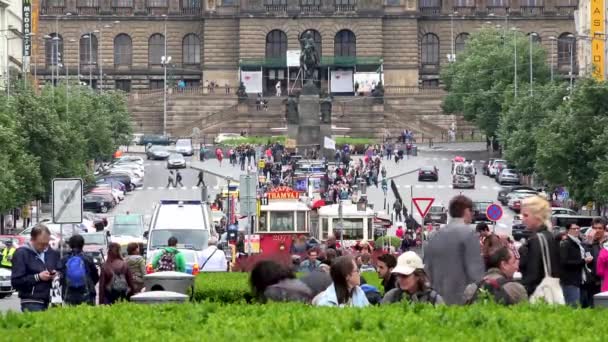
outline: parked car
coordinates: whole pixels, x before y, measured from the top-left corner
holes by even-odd
[[[12,287],[11,278],[11,273],[12,275],[11,269],[5,268],[0,268],[0,299],[10,296],[15,291]]]
[[[146,151],[147,159],[158,160],[166,160],[169,156],[170,154],[167,148],[163,146],[153,145],[155,146],[152,146]]]
[[[535,189],[532,188],[527,186],[505,186],[499,191],[497,199],[501,204],[506,205],[507,205],[508,201],[507,196],[510,193],[514,191],[534,191],[535,193]]]
[[[132,180],[130,176],[126,174],[112,174],[110,175],[105,175],[99,176],[95,179],[97,183],[102,182],[112,182],[110,181],[116,182],[116,181],[121,183],[125,185],[125,190],[128,192],[135,190],[136,186],[136,185],[132,183]]]
[[[496,177],[502,170],[503,169],[507,167],[507,161],[502,159],[497,159],[493,161],[493,162],[489,167],[489,176],[492,177]]]
[[[177,153],[180,153],[185,156],[192,156],[194,153],[192,144],[192,140],[189,138],[181,138],[183,139],[178,139],[176,142],[175,149]]]
[[[536,194],[536,192],[514,192],[510,194],[509,193],[508,207],[512,210],[517,213],[519,213],[521,209],[521,202],[526,198],[537,195]]]
[[[496,158],[490,158],[488,161],[484,162],[483,166],[482,167],[482,174],[487,176],[488,174],[489,176],[489,166],[493,163]]]
[[[424,166],[420,168],[418,175],[418,181],[430,180],[431,181],[438,181],[438,169],[434,166]]]
[[[85,210],[97,212],[106,213],[111,209],[115,207],[116,203],[111,195],[100,193],[94,194],[96,193],[91,193],[83,196],[83,209]]]
[[[447,219],[448,215],[447,210],[442,203],[433,203],[424,219],[424,224],[434,223],[445,224],[447,223]]]
[[[520,183],[520,175],[516,170],[512,169],[503,169],[498,175],[496,179],[497,181],[500,185],[509,183],[510,184],[515,184],[519,185]]]
[[[108,194],[112,195],[113,198],[116,203],[118,203],[123,200],[124,200],[124,193],[122,193],[117,190],[111,188],[107,186],[97,186],[99,187],[92,188],[86,193],[89,194]]]
[[[92,257],[96,265],[101,266],[107,257],[107,254],[109,243],[108,233],[105,231],[91,233],[81,234],[84,239],[85,243],[83,249],[83,253]]]
[[[552,206],[551,211],[552,216],[557,215],[570,215],[575,216],[579,214],[575,211],[571,209],[558,207],[553,207]]]
[[[112,176],[124,176],[129,177],[131,183],[133,187],[134,188],[143,186],[143,177],[140,177],[136,172],[132,172],[128,170],[113,170],[111,169],[107,175]]]
[[[491,201],[474,201],[473,204],[473,222],[487,222],[489,221],[486,215],[487,208],[494,203]]]
[[[134,176],[137,178],[143,178],[144,176],[144,172],[138,167],[118,166],[116,166],[111,168],[107,171],[104,173],[107,174],[126,173]]]
[[[176,153],[172,153],[167,160],[167,168],[170,169],[186,168],[186,162],[182,154]]]
[[[134,155],[126,155],[114,160],[113,164],[126,163],[134,163],[143,166],[144,164],[144,160],[142,157]]]
[[[169,145],[173,142],[172,141],[168,136],[158,135],[144,135],[140,140],[140,145],[142,145],[147,146],[148,144],[157,145],[165,145],[165,146]]]

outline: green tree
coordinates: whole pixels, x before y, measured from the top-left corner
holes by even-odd
[[[517,60],[518,82],[518,92],[522,95],[529,90],[529,71],[530,43],[528,37],[518,32],[510,33],[505,36],[503,30],[485,29],[471,35],[473,36],[468,40],[464,51],[459,54],[457,60],[443,68],[441,76],[448,94],[444,100],[443,108],[446,113],[462,113],[467,120],[475,123],[488,136],[496,136],[501,114],[509,109],[505,105],[505,95],[513,90],[515,66],[515,60]],[[548,80],[549,70],[546,64],[546,54],[543,48],[537,43],[532,43],[532,50],[534,86],[545,84]],[[517,48],[517,59],[514,56]]]

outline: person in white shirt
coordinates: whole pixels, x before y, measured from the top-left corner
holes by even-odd
[[[228,266],[226,256],[224,252],[217,247],[218,242],[217,238],[212,236],[208,241],[208,246],[202,253],[199,262],[200,272],[227,272]]]

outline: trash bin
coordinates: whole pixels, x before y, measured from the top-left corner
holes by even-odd
[[[608,291],[600,293],[599,293],[595,295],[594,296],[593,298],[595,307],[608,307]]]
[[[415,145],[413,145],[411,151],[411,155],[413,156],[417,156],[417,146]]]
[[[186,294],[189,288],[193,287],[195,277],[190,274],[180,272],[168,271],[163,272],[157,272],[150,274],[144,275],[144,284],[147,291],[169,291]]]
[[[179,293],[170,291],[151,291],[149,292],[143,292],[133,296],[130,299],[130,301],[135,303],[142,304],[151,304],[174,303],[184,303],[188,301],[188,296],[184,294]]]

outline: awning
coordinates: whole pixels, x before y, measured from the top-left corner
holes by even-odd
[[[324,200],[320,199],[321,200],[316,200],[313,204],[311,209],[317,209],[326,205],[326,202]]]

